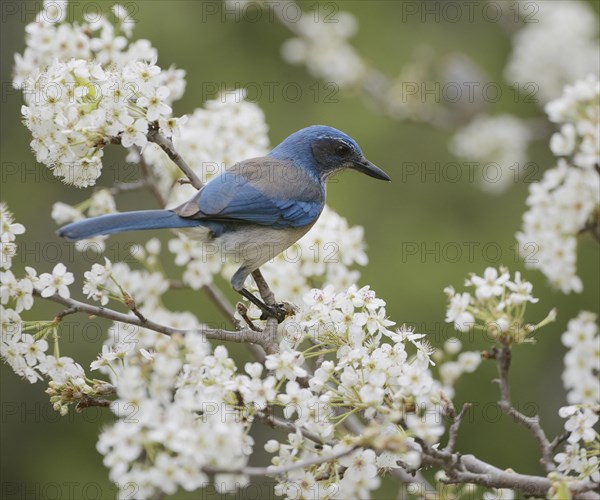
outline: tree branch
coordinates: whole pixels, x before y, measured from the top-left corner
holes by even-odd
[[[514,489],[528,496],[545,497],[552,484],[549,478],[517,473],[511,470],[502,470],[477,458],[473,454],[461,455],[457,453],[450,453],[445,450],[439,450],[432,447],[421,439],[415,438],[422,449],[423,465],[442,468],[449,477],[445,482],[452,484],[472,483],[488,487]],[[574,480],[568,484],[571,492],[578,495],[577,498],[600,498],[590,490],[595,490],[596,485],[589,480]]]
[[[455,447],[458,436],[459,429],[463,419],[466,414],[473,404],[469,403],[465,403],[457,416],[453,409],[452,412],[453,422],[449,429],[449,433],[448,442],[445,448],[445,450],[451,453],[453,452]]]
[[[179,334],[183,335],[194,332],[204,335],[207,339],[240,343],[251,343],[260,345],[267,351],[272,350],[274,345],[277,346],[277,342],[269,335],[267,331],[261,332],[256,332],[248,328],[237,331],[230,331],[222,329],[216,329],[205,327],[198,330],[185,330],[171,327],[159,324],[147,318],[143,321],[139,317],[126,314],[99,306],[95,306],[69,298],[64,298],[57,294],[43,298],[69,307],[69,315],[76,312],[83,313],[141,327],[167,335],[172,335]],[[35,295],[41,297],[40,292],[34,291]]]
[[[158,125],[152,125],[147,135],[148,140],[158,145],[167,155],[182,171],[187,177],[192,185],[198,190],[204,185],[200,178],[195,173],[179,153],[175,149],[171,140],[161,135],[157,126]]]
[[[241,474],[253,476],[278,476],[296,470],[305,468],[314,465],[318,465],[327,462],[333,461],[348,455],[355,451],[356,447],[352,447],[324,456],[315,457],[305,460],[301,460],[285,466],[277,467],[273,466],[263,467],[244,467],[236,469],[232,469],[209,467],[203,467],[204,472],[215,474]]]
[[[501,399],[498,403],[503,412],[514,419],[518,423],[523,426],[531,433],[538,443],[542,453],[542,457],[540,461],[545,467],[546,472],[551,472],[555,470],[555,465],[553,461],[553,449],[551,444],[540,424],[538,416],[529,417],[520,412],[513,407],[511,402],[509,381],[508,380],[508,372],[511,360],[511,347],[507,344],[503,344],[501,348],[494,347],[490,356],[496,359],[499,375],[498,383],[500,387]]]

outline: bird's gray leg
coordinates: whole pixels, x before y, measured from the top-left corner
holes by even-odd
[[[285,318],[286,314],[286,310],[282,306],[275,304],[267,304],[258,298],[243,286],[246,279],[250,273],[245,267],[241,267],[234,274],[231,280],[231,284],[234,290],[235,290],[254,304],[263,312],[261,319],[266,319],[270,317],[277,319],[278,322],[282,322]],[[260,277],[266,286],[264,279],[261,274]]]
[[[268,305],[272,305],[276,304],[275,296],[273,292],[268,285],[262,273],[259,268],[251,273],[254,280],[259,290],[260,295],[265,303]]]

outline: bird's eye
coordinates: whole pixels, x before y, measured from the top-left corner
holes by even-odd
[[[343,156],[347,155],[350,151],[350,147],[344,144],[340,144],[336,146],[336,152],[339,156]]]

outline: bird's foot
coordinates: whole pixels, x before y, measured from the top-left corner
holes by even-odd
[[[262,314],[260,318],[261,320],[265,320],[269,318],[274,318],[280,323],[284,321],[286,317],[295,314],[296,310],[297,310],[295,306],[291,304],[286,302],[270,305],[264,304],[265,308],[262,308]]]
[[[255,296],[245,288],[241,288],[238,292],[246,298],[262,311],[261,320],[272,318],[276,319],[279,324],[284,321],[287,316],[295,314],[296,310],[297,310],[295,306],[286,302],[278,303],[270,305],[265,303]]]

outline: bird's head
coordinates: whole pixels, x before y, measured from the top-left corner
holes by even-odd
[[[312,170],[320,179],[325,180],[332,174],[338,171],[346,169],[353,169],[375,178],[390,181],[390,177],[384,172],[366,159],[357,143],[348,135],[334,128],[320,125],[315,125],[300,130],[292,134],[276,147],[269,155],[282,160],[290,160],[302,167]]]

